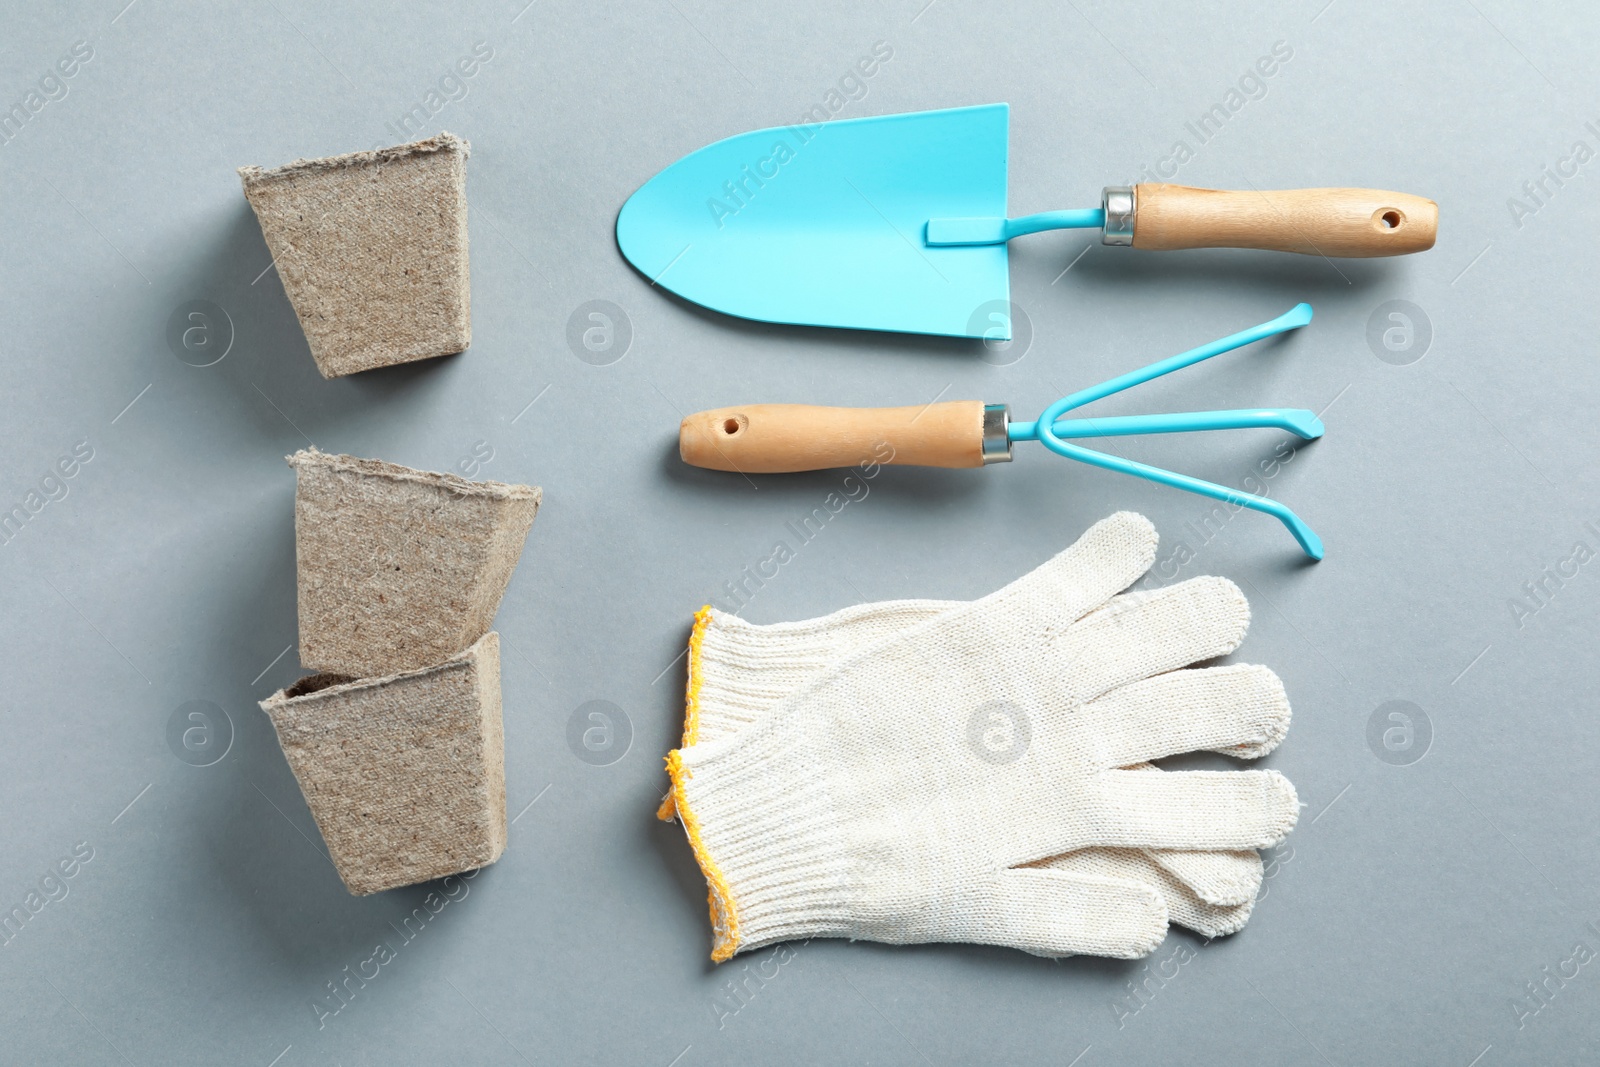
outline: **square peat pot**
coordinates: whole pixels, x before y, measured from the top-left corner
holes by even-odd
[[[471,340],[465,165],[469,144],[445,132],[436,137],[401,146],[295,162],[276,168],[245,167],[238,169],[246,196],[255,212],[284,287],[298,317],[319,370],[325,378],[465,351]]]
[[[393,674],[444,662],[488,633],[543,496],[539,487],[463,479],[452,474],[427,472],[381,461],[303,450],[287,458],[298,474],[295,511],[300,657],[305,668],[356,678]]]
[[[482,867],[500,858],[507,838],[503,735],[498,635],[490,631],[464,652],[436,666],[381,678],[356,680],[328,673],[310,676],[262,702],[341,878],[351,894],[365,895]]]

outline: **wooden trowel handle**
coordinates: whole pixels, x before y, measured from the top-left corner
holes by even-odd
[[[1409,194],[1354,188],[1326,188],[1272,191],[1222,191],[1148,182],[1134,187],[1133,247],[1158,250],[1223,247],[1275,250],[1333,257],[1372,257],[1404,254],[1430,249],[1435,242],[1438,208],[1434,201]]]
[[[798,472],[868,464],[896,464],[956,468],[977,467],[985,464],[985,404],[979,401],[954,401],[925,405],[885,408],[853,408],[782,404],[761,404],[721,408],[690,415],[680,425],[679,443],[681,459],[692,465],[715,470],[755,473]],[[993,444],[987,461],[1010,456],[997,456]],[[992,442],[996,419],[989,419]]]

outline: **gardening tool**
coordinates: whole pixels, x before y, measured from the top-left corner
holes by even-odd
[[[871,463],[963,468],[1011,461],[1014,441],[1037,441],[1058,455],[1268,514],[1281,520],[1312,560],[1324,557],[1322,542],[1309,526],[1280,502],[1069,443],[1074,439],[1245,428],[1278,428],[1310,441],[1324,434],[1323,422],[1310,410],[1270,408],[1073,419],[1061,417],[1076,408],[1261,339],[1304,326],[1313,318],[1311,305],[1302,302],[1278,318],[1063,397],[1031,422],[1011,421],[1009,405],[952,400],[920,406],[870,409],[768,404],[721,408],[690,415],[679,426],[680,455],[685,462],[702,468],[749,473],[796,472]]]
[[[734,136],[693,152],[656,175],[630,197],[617,218],[617,241],[626,258],[653,283],[719,312],[764,321],[970,337],[1010,338],[1007,240],[1026,234],[1058,228],[1099,228],[1103,243],[1153,249],[1244,247],[1346,257],[1384,256],[1426,250],[1434,243],[1438,206],[1419,196],[1359,189],[1224,192],[1161,184],[1106,188],[1100,208],[1007,218],[1008,105],[998,104],[775,128]]]

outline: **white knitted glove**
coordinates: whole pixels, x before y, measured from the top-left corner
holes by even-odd
[[[1120,599],[1117,605],[1084,618],[1141,575],[1154,557],[1155,533],[1143,518],[1122,513],[1094,526],[1078,543],[1024,579],[980,601],[938,614],[851,655],[743,729],[668,755],[676,807],[710,885],[717,960],[776,940],[839,935],[892,942],[962,941],[1008,945],[1044,955],[1084,953],[1128,957],[1149,953],[1164,935],[1167,917],[1160,893],[1144,882],[1119,876],[1021,865],[1090,847],[1239,850],[1275,844],[1294,823],[1298,806],[1292,787],[1276,772],[1156,772],[1118,769],[1176,752],[1267,745],[1276,728],[1262,724],[1259,702],[1235,703],[1236,689],[1214,672],[1174,669],[1234,649],[1247,623],[1247,607],[1232,583],[1210,578]],[[980,739],[997,715],[1021,741],[997,757]]]
[[[800,622],[759,625],[707,606],[697,614],[690,642],[684,748],[734,733],[849,655],[921,622],[962,606],[957,601],[905,600],[861,605]],[[1148,883],[1163,896],[1171,922],[1212,938],[1237,932],[1248,922],[1262,878],[1262,863],[1256,851],[1187,851],[1090,848],[1043,860],[1040,865],[1063,871],[1124,877]],[[1277,677],[1265,668],[1225,668],[1218,676],[1237,686],[1239,703],[1257,703],[1264,734],[1247,752],[1229,748],[1228,755],[1260,756],[1277,744],[1288,724],[1288,705]],[[670,792],[657,815],[670,821],[675,813]],[[1148,763],[1135,768],[1156,770]]]

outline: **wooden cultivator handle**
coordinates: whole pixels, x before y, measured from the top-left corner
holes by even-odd
[[[1324,188],[1264,191],[1222,191],[1148,182],[1134,187],[1131,245],[1139,249],[1166,250],[1215,247],[1264,249],[1334,257],[1373,257],[1406,254],[1432,248],[1436,235],[1439,208],[1434,201],[1410,194],[1355,188]]]
[[[784,404],[760,404],[720,408],[691,415],[680,423],[679,443],[681,459],[692,465],[715,470],[749,473],[774,473],[819,470],[868,463],[964,468],[1008,458],[1003,408],[976,401],[956,401],[894,408],[853,408]]]

